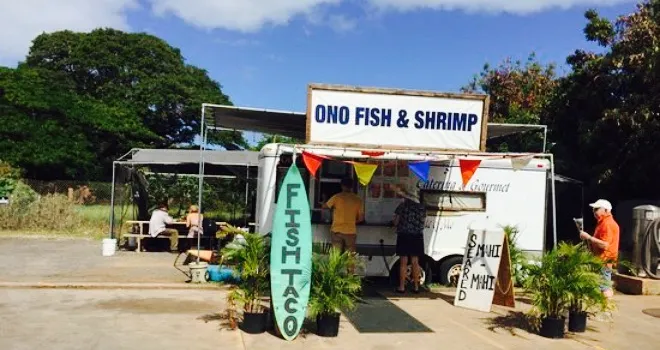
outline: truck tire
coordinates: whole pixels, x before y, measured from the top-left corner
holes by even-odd
[[[439,268],[440,272],[439,280],[442,285],[449,286],[456,286],[460,273],[462,267],[463,257],[459,256],[454,256],[448,258],[441,263]]]
[[[432,265],[427,258],[420,258],[420,265],[421,269],[420,284],[423,285],[427,285],[431,283],[433,272],[431,267]],[[389,275],[390,275],[390,281],[393,286],[399,286],[399,272],[400,260],[397,260],[395,264],[391,267]],[[411,276],[412,272],[412,265],[409,260],[407,269],[408,273],[407,280],[412,286],[412,280]]]

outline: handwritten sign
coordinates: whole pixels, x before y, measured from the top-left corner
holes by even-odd
[[[398,147],[402,148],[464,150],[481,151],[485,150],[488,95],[456,94],[387,89],[357,88],[329,85],[311,84],[308,91],[307,130],[307,143],[334,145],[359,145],[375,148]]]
[[[293,340],[299,333],[304,321],[310,292],[312,253],[312,234],[309,202],[305,190],[304,182],[296,165],[292,164],[283,180],[278,198],[278,203],[274,216],[271,243],[271,294],[276,322],[282,336],[287,340]]]
[[[505,238],[505,233],[502,229],[490,228],[471,228],[468,234],[467,242],[460,276],[458,282],[454,305],[485,312],[490,312],[493,301],[494,294],[498,285],[498,275],[500,268],[500,264],[504,250]]]

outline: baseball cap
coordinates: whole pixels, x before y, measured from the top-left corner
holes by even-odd
[[[604,199],[598,199],[596,202],[589,204],[590,207],[595,208],[602,208],[608,210],[612,210],[612,206],[610,202]]]

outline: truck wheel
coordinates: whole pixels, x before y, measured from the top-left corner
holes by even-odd
[[[432,273],[431,264],[425,259],[420,259],[421,274],[420,279],[420,285],[426,285],[431,283],[431,279]],[[390,270],[390,282],[395,286],[399,286],[399,272],[400,260],[397,261]],[[413,285],[412,272],[412,265],[409,260],[406,272],[406,285]]]
[[[456,286],[458,279],[460,276],[462,266],[463,258],[459,256],[454,256],[456,257],[451,257],[442,262],[440,266],[440,284],[447,286]]]

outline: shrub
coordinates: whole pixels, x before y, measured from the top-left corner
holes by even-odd
[[[529,273],[529,264],[522,249],[517,246],[517,239],[519,232],[518,228],[515,226],[508,225],[503,227],[503,229],[507,237],[509,244],[509,251],[511,263],[511,272],[514,285],[518,287],[524,285]]]
[[[30,197],[22,197],[24,200],[14,201],[11,205],[0,207],[0,229],[9,230],[27,230],[66,231],[73,230],[81,226],[82,220],[75,210],[75,205],[68,201],[67,197],[59,194],[49,195],[41,197],[33,201],[25,199]]]

